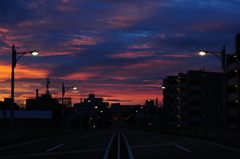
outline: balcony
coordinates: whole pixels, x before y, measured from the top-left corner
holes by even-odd
[[[176,104],[177,106],[184,107],[188,107],[188,102],[180,102]]]
[[[200,112],[203,116],[204,114],[204,110],[199,106],[191,106],[190,109],[190,111],[195,111]]]
[[[202,104],[204,104],[204,99],[201,97],[197,95],[194,95],[190,97],[190,100],[193,101],[198,101]]]
[[[198,85],[191,85],[190,90],[196,90],[203,94],[204,94],[204,92],[203,88],[202,88]]]
[[[237,99],[237,93],[232,93],[234,94],[228,94],[228,100],[231,101],[236,101]]]
[[[176,88],[187,88],[188,86],[188,84],[186,83],[183,83],[175,85],[178,87]]]
[[[229,79],[228,82],[228,86],[236,85],[237,83],[237,78],[235,77],[236,78]]]
[[[186,92],[182,92],[184,93],[176,93],[178,94],[175,96],[180,97],[182,98],[183,97],[188,97],[188,93]]]
[[[187,111],[179,111],[181,112],[177,111],[176,114],[178,116],[189,116],[189,112]]]
[[[228,71],[231,71],[236,69],[236,63],[235,62],[227,66]]]
[[[176,121],[176,124],[182,126],[189,126],[189,122],[187,121]]]
[[[201,124],[203,127],[205,125],[203,119],[201,117],[197,116],[194,116],[190,118],[191,122],[197,122]]]

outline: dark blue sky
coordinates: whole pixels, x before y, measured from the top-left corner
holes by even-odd
[[[55,97],[61,97],[61,84],[63,83],[67,86],[78,86],[77,91],[68,90],[65,96],[73,98],[75,102],[93,92],[99,97],[106,99],[119,99],[122,104],[144,104],[146,99],[162,99],[161,85],[164,78],[169,75],[175,75],[179,72],[186,73],[187,70],[198,70],[204,67],[206,71],[221,71],[220,61],[212,55],[201,57],[197,54],[198,50],[221,51],[223,45],[226,45],[227,54],[233,53],[235,48],[235,35],[240,32],[240,25],[239,14],[240,0],[164,0],[46,0],[1,0],[0,7],[0,81],[0,101],[10,96],[11,56],[11,45],[15,45],[18,52],[34,50],[40,51],[38,58],[26,55],[19,60],[15,71],[16,77],[16,100],[35,96],[35,89],[40,89],[41,94],[45,93],[45,79],[50,77],[50,93]]]

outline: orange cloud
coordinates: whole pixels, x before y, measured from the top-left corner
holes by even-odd
[[[3,63],[0,63],[0,71],[1,69],[0,78],[0,82],[4,81],[11,78],[11,66],[10,65],[8,66]]]
[[[49,73],[49,71],[47,70],[37,68],[39,69],[35,69],[31,68],[28,66],[24,66],[18,65],[16,69],[15,70],[15,78],[19,78],[17,79],[24,78],[31,78],[29,79],[40,78],[47,77]]]
[[[98,74],[94,73],[88,72],[90,73],[86,72],[84,73],[77,73],[71,74],[66,77],[64,77],[64,79],[73,80],[88,80],[88,79],[97,75]]]

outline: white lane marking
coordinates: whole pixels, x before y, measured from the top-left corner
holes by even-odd
[[[231,150],[240,151],[240,150],[229,147],[217,144],[209,142],[207,142],[207,143],[215,145],[221,147],[226,148]]]
[[[153,136],[150,137],[157,138],[159,137]]]
[[[0,148],[0,150],[2,150],[14,147],[21,146],[27,144],[36,142],[41,141],[47,140],[50,139],[62,137],[69,136],[69,135],[60,135],[62,136],[57,136],[45,138],[40,139],[31,141],[18,144],[6,147]],[[73,134],[69,134],[71,135]]]
[[[123,137],[125,141],[128,152],[129,156],[130,159],[134,159],[134,157],[132,153],[131,149],[125,136],[123,133],[124,132],[121,132]]]
[[[137,148],[150,147],[155,147],[168,145],[172,145],[172,143],[167,143],[169,144],[160,144],[146,145],[141,145],[135,146],[131,146],[131,148]]]
[[[49,152],[64,145],[67,143],[62,143],[64,144],[61,144],[50,149],[49,149],[46,151],[44,152]]]
[[[111,138],[106,151],[105,152],[103,159],[107,159],[108,157],[108,153],[109,155],[110,148],[112,144],[113,139],[115,135],[117,132],[118,131],[116,131]]]
[[[188,152],[192,152],[191,151],[187,149],[176,144],[172,144]]]
[[[82,136],[79,138],[83,138],[87,136]]]
[[[36,140],[31,141],[23,143],[10,146],[6,147],[0,148],[0,150],[2,150],[14,147],[21,146],[26,144],[33,143],[39,141],[48,140],[46,139],[58,138],[56,137],[50,137],[48,138],[47,138]]]
[[[103,151],[107,149],[93,149],[91,150],[84,150],[70,151],[54,152],[45,153],[29,154],[18,155],[4,156],[0,156],[0,159],[17,158],[23,157],[24,158],[28,157],[43,156],[55,155],[66,154],[80,153],[84,152],[88,152]]]

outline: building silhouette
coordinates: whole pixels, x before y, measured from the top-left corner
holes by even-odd
[[[107,108],[108,105],[109,107],[109,103],[107,102],[103,102],[103,98],[97,98],[96,99],[95,94],[89,94],[89,97],[85,99],[80,99],[80,103],[78,103],[74,104],[74,118],[72,124],[72,126],[79,127],[90,127],[88,128],[96,127],[100,127],[108,123],[110,118],[109,117],[109,112]]]
[[[223,92],[222,88],[223,84],[222,78],[223,74],[214,72],[206,72],[201,70],[195,71],[189,70],[186,74],[180,73],[176,76],[169,76],[163,80],[163,101],[164,121],[165,125],[171,127],[201,126],[223,126]]]
[[[227,55],[227,67],[228,89],[227,88],[228,94],[228,109],[225,111],[229,111],[227,112],[228,118],[228,126],[232,128],[240,128],[240,33],[237,33],[235,39],[235,52],[232,54],[231,55]]]

